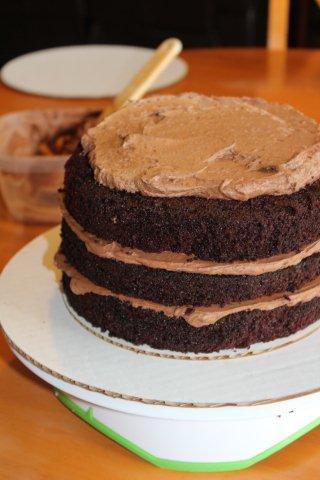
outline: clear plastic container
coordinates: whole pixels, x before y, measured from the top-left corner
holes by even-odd
[[[27,223],[58,223],[60,219],[60,214],[58,189],[63,185],[64,165],[69,155],[35,155],[40,141],[44,138],[49,138],[61,129],[65,129],[82,121],[88,113],[92,113],[93,109],[74,108],[66,109],[48,109],[20,111],[0,116],[0,187],[4,202],[12,216],[17,220]]]

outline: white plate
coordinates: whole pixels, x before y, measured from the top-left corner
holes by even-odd
[[[274,351],[254,356],[224,360],[187,360],[164,358],[142,354],[112,345],[87,331],[72,317],[66,308],[58,287],[58,275],[52,264],[52,258],[59,242],[58,227],[32,241],[13,258],[4,270],[0,280],[0,317],[3,329],[15,351],[39,368],[59,379],[105,397],[123,399],[146,405],[147,404],[189,407],[244,406],[261,405],[298,397],[320,391],[320,330],[302,340]]]
[[[54,97],[77,98],[98,98],[116,95],[147,60],[154,53],[152,49],[131,46],[113,45],[85,45],[77,46],[61,47],[43,50],[26,54],[12,60],[5,64],[1,70],[1,80],[9,86],[28,93]],[[170,65],[159,77],[152,89],[162,88],[176,82],[186,75],[187,69],[187,63],[180,58],[176,58]]]

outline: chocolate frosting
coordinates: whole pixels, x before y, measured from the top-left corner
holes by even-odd
[[[312,281],[293,293],[285,292],[242,302],[234,302],[222,307],[218,305],[213,305],[206,307],[178,306],[167,306],[150,301],[115,293],[104,287],[98,286],[82,275],[68,263],[66,259],[61,253],[57,253],[55,259],[57,267],[64,271],[71,278],[70,287],[73,293],[77,295],[82,295],[90,293],[105,296],[111,296],[123,301],[130,303],[133,307],[138,308],[150,309],[158,312],[162,312],[169,317],[181,317],[193,327],[198,327],[213,324],[222,318],[232,314],[244,311],[260,310],[265,311],[271,310],[283,306],[288,306],[292,307],[301,302],[307,302],[320,295],[320,277]]]
[[[228,97],[208,97],[196,94],[156,96],[128,104],[107,118],[95,128],[89,130],[82,140],[83,148],[88,154],[97,181],[108,187],[155,197],[197,196],[211,198],[245,200],[262,195],[274,195],[291,194],[320,178],[320,132],[318,124],[290,106],[267,102],[261,99]]]
[[[130,264],[141,265],[151,268],[210,275],[260,275],[265,273],[272,272],[296,265],[306,258],[316,253],[320,252],[320,240],[317,241],[305,247],[302,251],[289,253],[252,261],[237,261],[229,263],[221,263],[210,261],[201,260],[183,253],[178,253],[167,251],[153,253],[122,246],[115,241],[109,242],[94,235],[84,230],[69,213],[62,202],[62,207],[63,217],[70,227],[80,240],[84,242],[86,247],[89,252],[102,258],[107,258]]]

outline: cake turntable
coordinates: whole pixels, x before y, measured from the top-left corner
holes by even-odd
[[[57,284],[59,275],[53,265],[53,256],[59,241],[58,227],[35,239],[16,254],[4,270],[0,280],[0,315],[3,331],[15,355],[34,373],[54,387],[57,398],[74,413],[101,432],[146,460],[161,467],[190,471],[224,471],[245,468],[269,456],[320,424],[320,330],[314,331],[320,322],[302,332],[303,338],[286,339],[285,346],[254,355],[250,352],[231,358],[220,357],[209,359],[171,358],[144,351],[138,352],[110,342],[87,331],[67,310]]]

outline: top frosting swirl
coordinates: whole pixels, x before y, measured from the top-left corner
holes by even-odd
[[[196,196],[210,198],[245,200],[262,195],[272,195],[291,194],[320,178],[320,131],[318,123],[289,106],[267,102],[261,99],[228,97],[211,97],[190,93],[191,94],[156,96],[128,104],[107,118],[97,126],[89,130],[82,140],[83,148],[88,155],[97,181],[109,187],[154,197]]]

